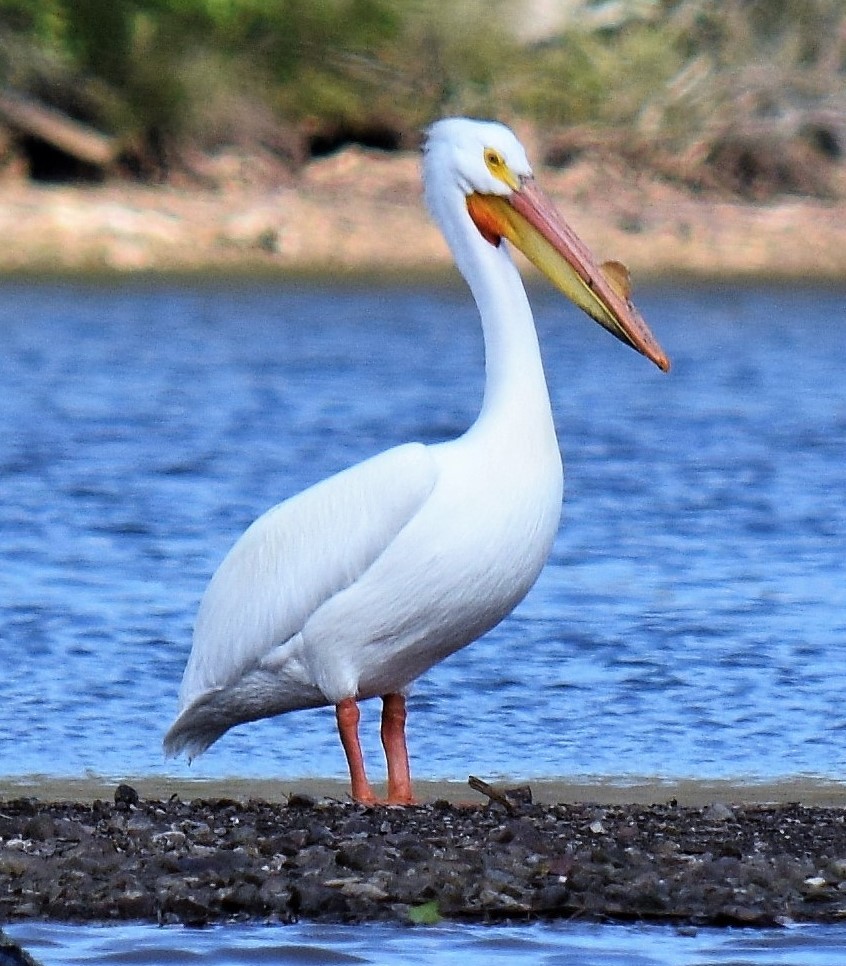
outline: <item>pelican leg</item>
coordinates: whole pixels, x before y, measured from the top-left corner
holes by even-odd
[[[396,692],[382,696],[383,706],[381,724],[381,738],[386,757],[388,777],[388,792],[386,804],[415,804],[416,800],[413,795],[405,734],[406,715],[406,703],[404,695]]]
[[[358,732],[360,713],[355,698],[346,698],[335,707],[338,730],[347,761],[351,779],[351,792],[353,800],[371,805],[377,801],[367,777]]]

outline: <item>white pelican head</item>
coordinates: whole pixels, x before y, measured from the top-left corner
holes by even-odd
[[[484,243],[498,248],[504,238],[516,247],[571,300],[616,337],[637,350],[666,372],[671,364],[632,302],[628,269],[617,261],[600,264],[537,186],[525,150],[511,130],[500,123],[451,117],[437,122],[428,129],[424,152],[424,176],[427,205],[458,256],[461,248],[455,237],[474,238],[473,245]],[[455,230],[455,218],[468,219],[476,228],[475,234]]]

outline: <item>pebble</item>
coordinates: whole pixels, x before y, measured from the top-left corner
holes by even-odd
[[[735,812],[728,806],[722,803],[716,802],[710,804],[703,809],[703,817],[708,820],[714,822],[726,822],[735,819]]]

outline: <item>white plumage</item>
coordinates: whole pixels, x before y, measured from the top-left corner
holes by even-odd
[[[667,361],[621,289],[619,268],[601,270],[535,189],[525,152],[510,130],[496,123],[451,118],[431,126],[423,159],[427,203],[477,301],[483,325],[486,357],[486,385],[481,413],[472,427],[458,439],[430,446],[414,443],[398,446],[329,478],[269,510],[244,533],[221,564],[205,592],[197,618],[193,645],[180,692],[180,714],[164,739],[166,753],[197,755],[237,723],[308,707],[335,704],[356,800],[374,801],[358,745],[356,700],[384,697],[383,735],[388,763],[388,802],[412,802],[404,735],[404,690],[418,675],[497,624],[527,594],[548,557],[558,525],[562,493],[562,468],[532,315],[522,283],[502,238],[513,240],[565,292],[615,334],[667,369]]]

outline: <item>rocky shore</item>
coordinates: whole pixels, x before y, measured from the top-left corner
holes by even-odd
[[[544,804],[532,801],[531,789],[495,790],[479,805],[439,801],[409,808],[369,807],[295,792],[283,803],[225,798],[146,800],[123,784],[110,800],[45,802],[28,796],[0,801],[0,923],[28,919],[83,921],[134,920],[197,925],[231,920],[398,921],[422,924],[444,918],[481,921],[547,918],[666,922],[675,924],[754,925],[841,921],[846,914],[846,808],[784,804],[678,804]]]
[[[387,153],[352,147],[308,164],[299,172],[262,179],[240,171],[246,159],[220,158],[212,189],[176,185],[153,187],[117,182],[97,186],[39,185],[19,179],[2,184],[0,273],[91,273],[314,272],[326,275],[359,272],[441,272],[451,265],[446,247],[426,214],[421,195],[419,160],[415,153]],[[846,206],[838,192],[830,200],[784,195],[766,203],[748,203],[712,192],[699,194],[654,174],[632,169],[616,158],[589,157],[577,160],[563,168],[537,170],[538,178],[573,226],[602,259],[615,258],[627,263],[636,279],[680,274],[707,277],[836,280],[846,278]]]

